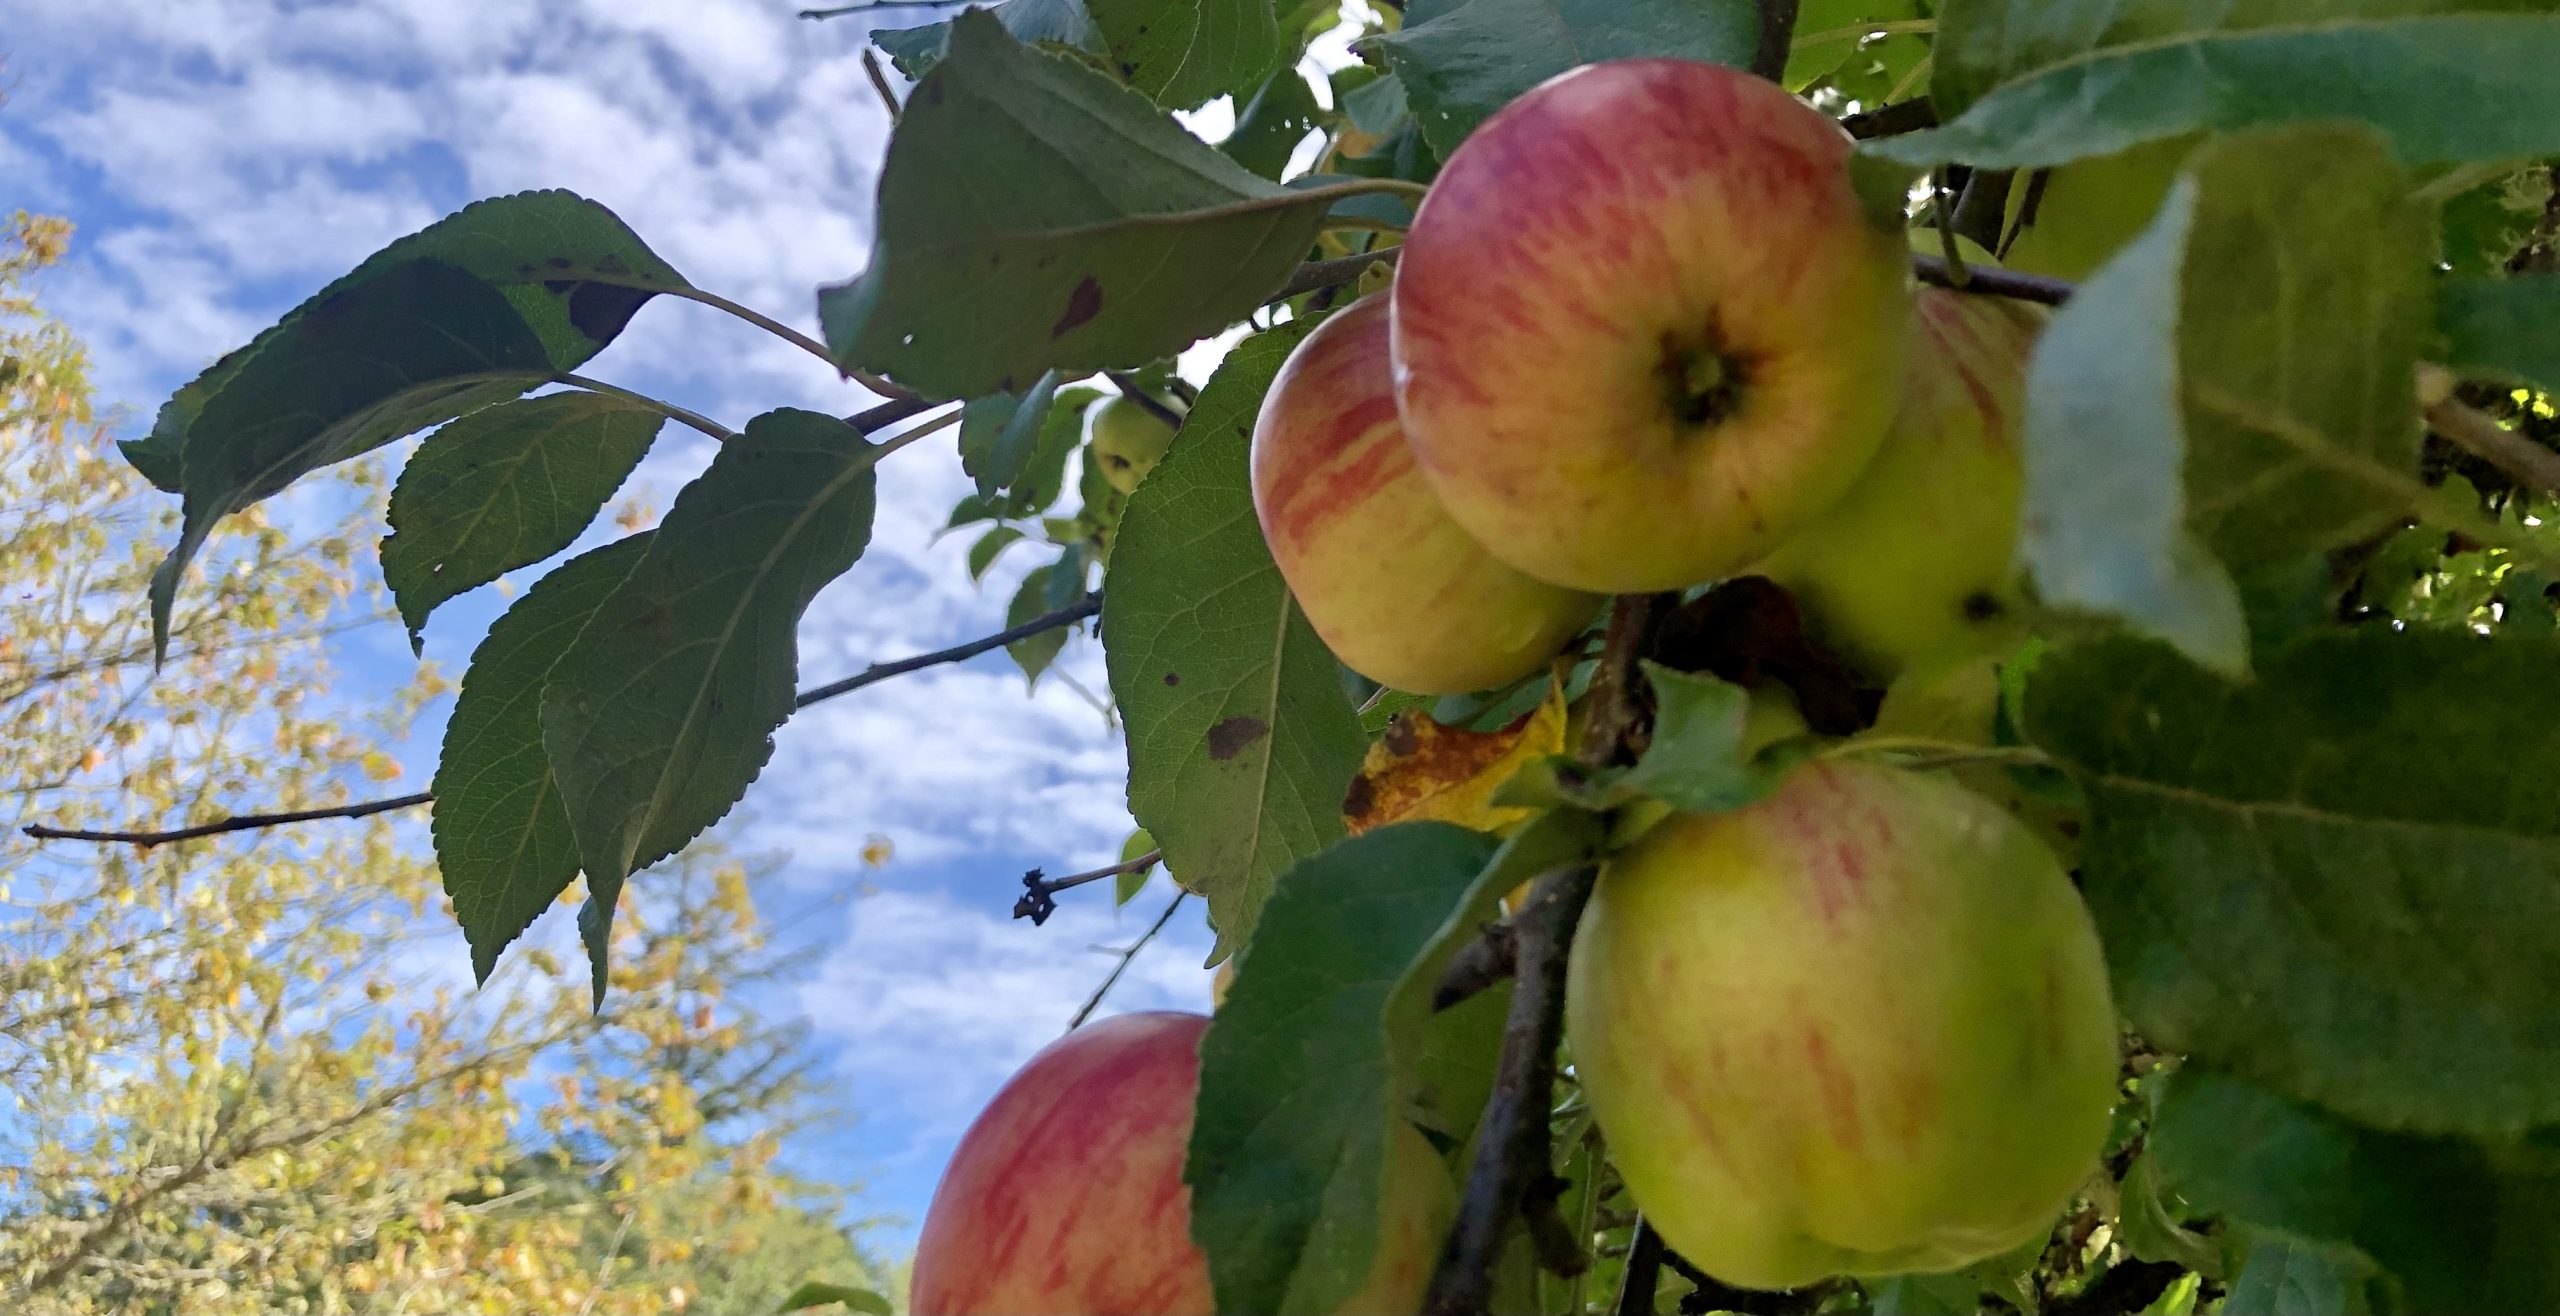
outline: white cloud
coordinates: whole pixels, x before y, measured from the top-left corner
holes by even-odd
[[[1068,1020],[1111,970],[1117,954],[1150,926],[1170,891],[1160,876],[1152,892],[1115,913],[1103,899],[1064,903],[1044,927],[1009,918],[1005,910],[968,906],[944,893],[887,892],[852,902],[834,952],[800,992],[801,1003],[820,1034],[843,1043],[841,1066],[854,1081],[865,1112],[912,1127],[910,1153],[938,1163],[957,1134],[1020,1064],[1061,1034]],[[1200,967],[1211,945],[1196,901],[1188,901],[1162,935],[1138,955],[1107,998],[1097,1017],[1140,1009],[1208,1009],[1210,973]]]

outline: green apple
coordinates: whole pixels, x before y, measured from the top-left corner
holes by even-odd
[[[1094,456],[1108,483],[1122,494],[1132,493],[1163,457],[1175,439],[1176,429],[1142,405],[1126,397],[1115,395],[1098,400],[1090,409],[1090,444]]]
[[[1387,300],[1372,296],[1340,311],[1298,344],[1266,395],[1252,439],[1251,480],[1260,524],[1275,561],[1313,627],[1342,662],[1383,686],[1420,693],[1451,694],[1491,688],[1534,673],[1595,616],[1600,599],[1546,583],[1505,564],[1458,526],[1418,471],[1398,417],[1389,371]]]
[[[1675,589],[1731,574],[1763,555],[1842,495],[1880,443],[1897,399],[1907,331],[1909,263],[1901,230],[1872,214],[1850,182],[1851,140],[1829,119],[1767,81],[1721,66],[1664,58],[1590,64],[1544,83],[1498,111],[1450,156],[1408,232],[1392,296],[1396,390],[1419,465],[1458,523],[1496,555],[1532,576],[1578,589],[1611,592]]]
[[[1799,767],[1772,796],[1737,812],[1666,819],[1604,869],[1572,950],[1566,1006],[1576,1072],[1634,1201],[1670,1246],[1722,1281],[1749,1288],[1791,1288],[1834,1274],[1869,1275],[1950,1270],[2019,1246],[2046,1228],[2096,1165],[2116,1093],[2117,1031],[2098,939],[2080,897],[2050,854],[2013,818],[1945,778],[1867,763],[1816,761]]]
[[[1887,681],[1903,669],[1985,649],[2015,637],[2023,608],[2014,561],[2023,488],[2021,432],[2026,364],[2046,317],[2043,309],[2012,299],[1928,288],[1912,302],[1916,327],[1899,410],[1877,455],[1844,497],[1751,569],[1791,590],[1815,635],[1868,674]],[[1934,251],[1934,236],[1913,246]]]
[[[1994,652],[1951,658],[1907,670],[1887,687],[1875,723],[1865,735],[1886,740],[1915,739],[1988,749],[1997,745],[2002,663],[2012,655]],[[2047,846],[2066,869],[2075,869],[2079,861],[2079,841],[2085,821],[2083,811],[2047,792],[2028,789],[2022,769],[1999,761],[1976,761],[1947,768],[1950,777],[2019,820]]]
[[[1079,1028],[1040,1052],[1006,1084],[962,1138],[929,1206],[913,1263],[909,1310],[919,1316],[1037,1313],[1057,1316],[1209,1316],[1215,1307],[1205,1257],[1190,1237],[1189,1190],[1182,1179],[1198,1085],[1197,1045],[1210,1019],[1190,1013],[1152,1012],[1119,1016]],[[1417,1312],[1456,1203],[1456,1190],[1435,1151],[1412,1126],[1400,1124],[1390,1150],[1376,1262],[1363,1288],[1340,1308],[1346,1316]]]
[[[2013,182],[2007,212],[2009,235],[2001,258],[2006,268],[2073,281],[2083,280],[2147,226],[2160,207],[2186,155],[2198,138],[2182,136],[2142,144],[2113,154],[2074,161],[2042,172],[2041,182],[2024,172]]]

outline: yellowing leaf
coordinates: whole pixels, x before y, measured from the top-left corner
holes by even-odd
[[[1567,714],[1562,687],[1552,687],[1546,701],[1511,724],[1494,732],[1478,732],[1439,724],[1417,709],[1400,713],[1382,737],[1371,745],[1344,801],[1345,823],[1352,836],[1397,821],[1442,821],[1488,832],[1502,832],[1526,820],[1533,810],[1493,805],[1494,792],[1526,763],[1565,751]]]

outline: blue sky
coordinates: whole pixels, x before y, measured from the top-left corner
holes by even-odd
[[[39,287],[47,304],[91,344],[102,399],[137,434],[169,390],[383,243],[483,195],[565,186],[610,206],[694,282],[811,329],[814,289],[862,267],[887,118],[860,65],[861,20],[795,21],[793,0],[9,0],[0,38],[10,99],[0,110],[0,206],[68,215],[80,226],[70,259]],[[1054,679],[1033,693],[1001,655],[892,682],[805,712],[782,731],[776,757],[722,833],[737,849],[790,855],[757,894],[770,921],[827,956],[775,1009],[806,1015],[835,1096],[856,1122],[793,1150],[807,1169],[868,1184],[860,1210],[908,1218],[880,1241],[897,1247],[921,1214],[954,1138],[1007,1072],[1058,1032],[1125,943],[1150,923],[1171,890],[1163,885],[1116,914],[1105,883],[1078,891],[1045,929],[1009,918],[1023,868],[1068,871],[1112,860],[1128,828],[1121,739],[1087,698]],[[924,445],[883,467],[880,521],[867,558],[817,599],[800,636],[805,683],[993,631],[1030,553],[1019,553],[978,588],[966,578],[964,537],[932,542],[964,479],[947,446]],[[868,397],[801,353],[705,308],[660,299],[586,373],[678,402],[734,425],[775,405],[851,412]],[[1114,990],[1114,1008],[1207,1007],[1209,936],[1193,902]],[[415,670],[396,623],[345,640],[337,698],[353,709],[379,703]],[[493,587],[445,607],[429,625],[426,656],[456,673],[505,598]],[[707,441],[671,425],[626,492],[657,510],[705,459]],[[405,746],[402,790],[428,779],[445,709],[434,708]],[[1060,664],[1087,691],[1105,689],[1099,647],[1080,639]],[[866,870],[858,852],[873,832],[895,843],[892,863]],[[554,911],[534,937],[569,945],[566,912]],[[927,20],[921,9],[880,15],[881,27]],[[464,942],[449,931],[445,950],[465,972]]]

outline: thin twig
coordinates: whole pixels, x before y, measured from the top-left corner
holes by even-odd
[[[1664,1260],[1665,1247],[1659,1234],[1648,1221],[1639,1217],[1621,1279],[1621,1284],[1613,1309],[1616,1316],[1653,1316],[1656,1310],[1654,1301]]]
[[[862,52],[862,62],[873,88],[882,102],[893,128],[901,117],[901,105],[889,81],[875,50],[866,46]]]
[[[1915,274],[1922,282],[1965,292],[1998,296],[2050,306],[2061,306],[2074,292],[2077,286],[2068,281],[1987,266],[1967,265],[1961,286],[1946,260],[1940,256],[1915,253],[1912,259]]]
[[[1027,892],[1014,904],[1014,918],[1030,918],[1035,926],[1042,925],[1055,910],[1054,894],[1100,880],[1146,869],[1161,861],[1163,852],[1158,848],[1119,863],[1053,880],[1045,878],[1042,870],[1036,868],[1025,872],[1022,881]]]
[[[1854,138],[1866,140],[1899,135],[1938,126],[1934,103],[1925,96],[1913,99],[1883,105],[1873,110],[1849,115],[1840,120],[1842,128]]]
[[[1551,1256],[1558,1182],[1553,1174],[1549,1116],[1562,1023],[1564,973],[1574,932],[1599,873],[1595,865],[1577,864],[1542,875],[1524,907],[1512,918],[1515,983],[1493,1090],[1479,1125],[1477,1147],[1455,1225],[1442,1251],[1423,1309],[1435,1316],[1470,1316],[1490,1309],[1494,1276],[1514,1219],[1529,1219],[1545,1263],[1579,1262]],[[1595,770],[1627,761],[1644,736],[1637,669],[1675,595],[1620,595],[1613,607],[1603,654],[1591,688],[1589,725],[1579,757]]]
[[[796,16],[804,20],[822,20],[857,13],[913,8],[948,8],[965,0],[867,0],[862,3],[851,3],[832,7],[801,9]]]
[[[42,824],[27,824],[21,831],[32,839],[124,843],[148,847],[227,833],[338,818],[355,818],[433,802],[432,792],[420,793],[323,809],[276,813],[244,814],[182,828],[156,831],[96,831],[58,828]],[[1102,597],[1098,592],[1072,605],[980,639],[900,660],[876,664],[855,675],[800,693],[794,701],[797,710],[905,673],[964,660],[1001,646],[1084,620],[1099,612]]]
[[[1151,927],[1120,955],[1119,962],[1078,1011],[1068,1026],[1070,1032],[1084,1024],[1141,950],[1159,934],[1190,893],[1186,890],[1177,890],[1176,895]]]
[[[925,668],[959,661],[1087,619],[1101,611],[1102,595],[1095,593],[1074,604],[976,640],[900,660],[875,664],[855,675],[800,693],[795,700],[795,710],[846,694],[882,680]]]
[[[734,431],[687,409],[644,394],[573,373],[563,372],[551,376],[554,382],[636,403],[682,423],[710,437],[724,442],[737,436]]]
[[[2428,407],[2424,414],[2430,428],[2450,442],[2494,466],[2522,484],[2547,493],[2560,491],[2560,455],[2457,399],[2448,397]]]
[[[1452,958],[1435,990],[1433,1004],[1435,1010],[1446,1010],[1468,999],[1510,976],[1515,962],[1514,925],[1509,918],[1487,925],[1477,939],[1464,946]]]
[[[1758,43],[1751,66],[1752,73],[1773,82],[1780,80],[1788,60],[1800,0],[1759,0],[1757,7],[1761,24]]]
[[[38,840],[64,840],[135,844],[144,848],[227,833],[338,818],[356,818],[431,803],[432,793],[421,793],[312,810],[236,815],[215,821],[167,831],[107,831],[58,828],[42,824],[29,824],[22,828],[23,834]]]
[[[1288,281],[1266,301],[1277,302],[1305,293],[1355,280],[1374,264],[1393,264],[1401,253],[1402,247],[1392,247],[1381,250],[1310,262],[1301,265]]]
[[[1106,377],[1122,395],[1169,426],[1179,429],[1183,416],[1147,391],[1125,372],[1106,372]]]
[[[847,423],[868,434],[913,416],[936,405],[933,401],[909,395],[895,397],[844,418]]]

